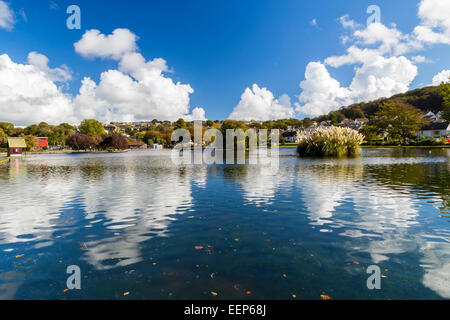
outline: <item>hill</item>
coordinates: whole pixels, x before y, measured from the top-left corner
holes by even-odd
[[[430,111],[436,113],[443,110],[443,99],[439,92],[439,86],[432,86],[413,90],[402,94],[398,94],[388,98],[381,98],[377,100],[365,103],[357,103],[340,109],[323,116],[318,117],[318,121],[333,120],[339,120],[343,118],[353,119],[360,118],[369,118],[379,111],[381,106],[385,103],[390,103],[394,102],[408,105],[416,108],[426,113]]]

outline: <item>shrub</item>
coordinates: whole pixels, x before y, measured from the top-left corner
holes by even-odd
[[[90,136],[82,134],[74,134],[67,139],[66,144],[66,145],[70,147],[74,150],[79,150],[81,149],[86,150],[91,148],[95,146],[95,144],[94,140]]]
[[[128,141],[126,137],[120,134],[114,134],[112,135],[105,136],[104,135],[103,140],[100,144],[100,147],[105,150],[126,150],[128,147]]]
[[[297,149],[297,152],[300,157],[315,156],[327,156],[334,157],[355,156],[359,154],[360,146],[364,140],[364,136],[355,130],[347,128],[338,128],[319,129],[317,130],[309,136],[303,136],[301,139]]]

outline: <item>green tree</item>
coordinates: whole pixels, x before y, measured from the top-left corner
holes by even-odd
[[[439,93],[441,96],[443,100],[443,106],[442,104],[443,110],[443,118],[448,122],[450,122],[450,79],[449,77],[449,82],[445,83],[442,83],[439,88]]]
[[[6,147],[7,145],[7,140],[8,136],[7,135],[1,127],[0,129],[0,147]]]
[[[185,121],[183,121],[185,120],[181,118],[177,120],[174,124],[174,130],[181,129],[187,129],[187,125]]]
[[[0,128],[9,136],[13,136],[15,133],[15,129],[13,124],[11,123],[4,122],[0,122]]]
[[[92,119],[87,119],[82,121],[79,127],[80,133],[83,134],[88,135],[92,137],[99,136],[103,135],[105,133],[103,125],[99,121]]]
[[[375,125],[380,129],[387,132],[389,138],[394,141],[403,140],[403,141],[414,136],[415,134],[426,122],[423,118],[421,112],[417,109],[408,105],[397,103],[386,103],[381,107],[380,111],[376,113]]]
[[[31,151],[35,146],[36,145],[35,138],[34,136],[30,135],[29,135],[24,136],[24,137],[26,144],[27,148],[27,151]]]

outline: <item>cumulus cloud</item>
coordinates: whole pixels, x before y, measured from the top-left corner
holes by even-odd
[[[425,43],[415,32],[411,34],[405,34],[398,30],[394,23],[389,26],[376,22],[364,27],[351,20],[347,14],[338,19],[342,26],[351,31],[340,38],[347,47],[346,51],[343,55],[329,56],[322,62],[312,62],[308,64],[305,74],[305,80],[301,82],[300,86],[303,90],[299,97],[296,110],[303,115],[314,116],[325,114],[352,103],[369,101],[407,91],[418,73],[418,69],[415,63],[427,63],[431,61],[424,56],[417,55],[410,58],[406,56],[415,51],[423,50]],[[448,19],[434,16],[433,4],[443,12],[449,12],[449,10],[444,10],[448,4],[443,4],[442,0],[422,0],[419,9],[419,13],[422,23],[445,30]],[[331,77],[327,67],[339,68],[346,65],[354,66],[354,75],[349,87],[342,87],[339,82]]]
[[[328,113],[330,111],[346,104],[350,104],[352,100],[350,98],[351,93],[349,89],[341,87],[340,83],[331,77],[325,66],[319,62],[312,62],[307,65],[305,75],[305,80],[301,82],[300,86],[303,90],[299,98],[300,103],[304,105],[297,104],[297,111],[305,115],[309,115],[316,116]]]
[[[5,1],[0,0],[0,28],[4,29],[9,31],[12,30],[15,23],[14,14],[10,7],[9,6]]]
[[[47,65],[48,60],[42,59],[47,62],[40,67],[30,64],[25,65],[16,63],[11,60],[8,55],[4,54],[0,56],[0,113],[4,121],[10,121],[20,125],[35,122],[46,121],[52,123],[59,123],[63,121],[73,121],[74,117],[71,98],[63,93],[59,87],[52,80],[53,75],[47,73],[40,68]]]
[[[119,29],[114,30],[111,35],[105,35],[94,29],[86,31],[81,40],[80,40],[74,44],[75,50],[76,52],[85,57],[92,58],[104,58],[118,60],[125,54],[136,51],[137,49],[137,36],[128,29]]]
[[[428,43],[435,44],[437,43],[450,44],[450,2],[447,0],[422,0],[419,5],[418,15],[421,20],[421,24],[414,29],[415,36],[421,41]]]
[[[294,110],[291,106],[291,102],[289,96],[283,95],[276,100],[272,92],[265,88],[260,88],[257,84],[253,84],[252,88],[247,88],[242,95],[240,101],[228,118],[232,120],[241,120],[248,121],[252,120],[259,121],[274,120],[292,118],[294,115]]]
[[[72,73],[69,67],[65,65],[60,66],[62,67],[52,69],[48,66],[49,60],[45,55],[40,54],[36,52],[30,52],[28,55],[28,63],[34,66],[38,69],[42,71],[49,76],[52,81],[60,82],[70,80],[72,79]]]
[[[189,84],[176,83],[165,74],[170,71],[165,60],[161,58],[156,58],[148,61],[138,51],[136,42],[137,36],[127,29],[115,29],[111,35],[105,35],[96,30],[87,31],[75,45],[76,52],[86,57],[96,57],[113,59],[118,61],[118,69],[106,71],[102,73],[98,84],[88,77],[84,79],[79,93],[74,99],[76,110],[84,116],[90,116],[99,119],[130,121],[158,119],[174,121],[181,117],[194,120],[206,120],[205,111],[200,108],[193,109],[193,114],[189,114],[190,104],[190,96],[194,91]]]
[[[445,83],[446,83],[450,82],[450,70],[442,70],[442,71],[435,75],[432,80],[432,84],[433,86],[437,86],[444,82]]]
[[[28,56],[28,65],[15,64],[7,55],[0,56],[0,109],[3,119],[18,124],[28,124],[34,122],[46,121],[50,123],[59,123],[64,122],[77,123],[84,118],[94,118],[104,122],[113,121],[133,121],[158,119],[174,121],[182,117],[188,120],[206,120],[205,110],[196,107],[190,114],[190,96],[194,91],[189,84],[176,83],[164,74],[170,71],[165,60],[159,57],[148,61],[137,51],[135,43],[136,36],[128,30],[117,29],[110,35],[106,36],[96,32],[88,31],[76,45],[77,52],[86,57],[94,57],[109,58],[118,61],[118,67],[101,73],[98,84],[88,76],[83,79],[78,93],[74,97],[64,94],[62,89],[73,76],[67,65],[51,69],[48,57],[32,51]],[[130,40],[128,46],[115,45],[124,35]],[[94,38],[103,44],[95,43]]]

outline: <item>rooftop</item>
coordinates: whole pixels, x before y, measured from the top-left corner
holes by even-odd
[[[25,138],[15,138],[9,137],[8,140],[8,147],[11,148],[26,148],[26,143],[24,139]]]

